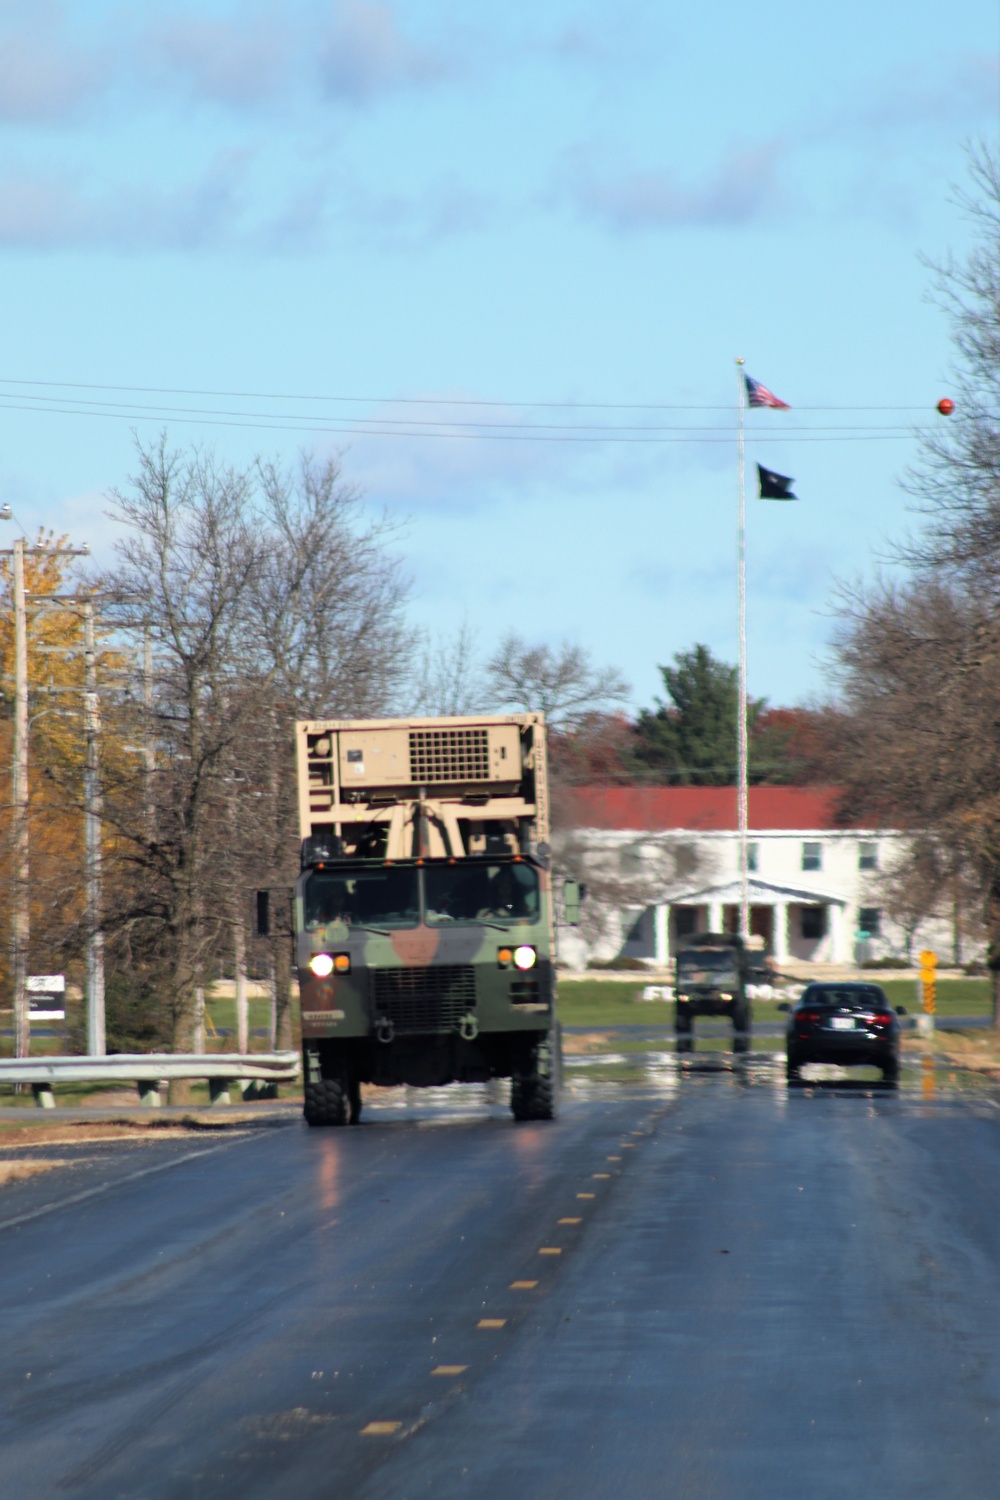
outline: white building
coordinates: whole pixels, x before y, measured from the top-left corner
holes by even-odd
[[[590,959],[637,958],[661,967],[694,931],[738,931],[740,880],[735,788],[729,787],[575,788],[565,809],[575,827],[553,836],[556,859],[588,883],[584,926],[560,932],[560,956],[571,968],[583,967]],[[880,879],[899,857],[905,836],[897,831],[845,826],[836,818],[837,794],[833,788],[760,786],[749,789],[750,930],[762,937],[775,962],[851,963],[863,957],[904,956],[907,934],[889,917],[880,900]],[[953,936],[948,922],[931,918],[920,926],[914,944],[950,956]]]

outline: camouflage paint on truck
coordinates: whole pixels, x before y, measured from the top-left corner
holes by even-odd
[[[360,1083],[428,1085],[511,1077],[515,1118],[550,1118],[554,1112],[558,1043],[554,1004],[553,931],[544,722],[539,714],[434,719],[303,722],[296,726],[302,870],[296,889],[295,919],[306,1088],[305,1113],[310,1124],[342,1124],[360,1115]]]

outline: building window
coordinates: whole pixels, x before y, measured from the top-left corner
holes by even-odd
[[[801,911],[801,931],[803,939],[819,939],[826,935],[826,908],[821,906],[803,907]]]
[[[878,869],[878,844],[873,842],[862,842],[859,847],[859,869],[863,871],[872,871]]]
[[[804,842],[802,848],[802,871],[814,871],[822,870],[822,844],[818,842]]]
[[[747,844],[747,863],[748,871],[754,873],[758,872],[758,855],[759,845],[755,841]]]
[[[680,940],[693,935],[697,929],[697,907],[677,906],[673,908],[676,938]]]
[[[862,933],[869,937],[879,937],[881,930],[881,908],[860,908],[859,913],[859,934]]]

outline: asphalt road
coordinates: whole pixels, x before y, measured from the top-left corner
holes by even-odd
[[[1000,1112],[992,1093],[957,1074],[909,1072],[899,1093],[833,1083],[789,1094],[771,1061],[754,1057],[738,1073],[717,1053],[683,1068],[663,1063],[617,1084],[580,1065],[557,1124],[517,1126],[473,1091],[372,1111],[357,1130],[309,1132],[288,1112],[245,1134],[29,1148],[71,1164],[0,1189],[0,1282],[4,1303],[0,1398],[0,1492],[6,1500],[46,1497],[212,1500],[220,1496],[384,1500],[609,1500],[667,1496],[672,1500],[995,1499],[1000,1480]]]

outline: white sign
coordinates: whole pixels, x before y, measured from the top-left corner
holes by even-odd
[[[65,975],[28,976],[25,985],[29,1000],[29,1021],[56,1020],[65,1020]]]

